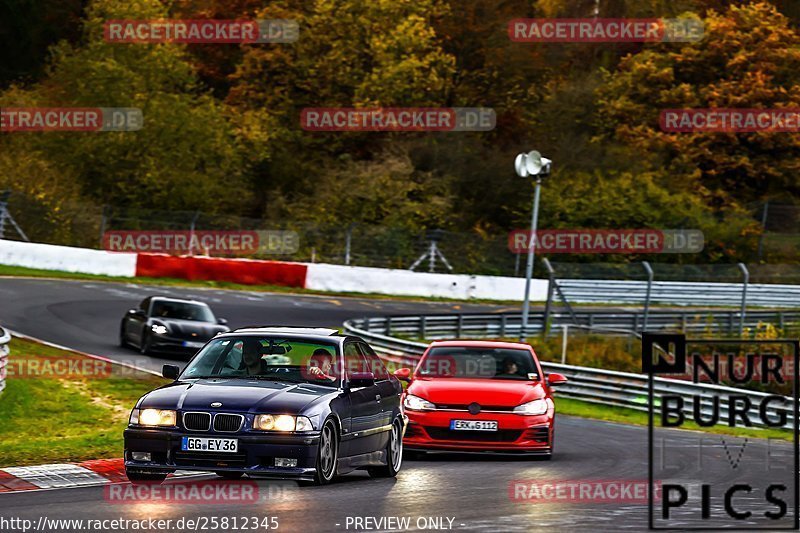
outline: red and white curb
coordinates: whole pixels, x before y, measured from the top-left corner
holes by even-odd
[[[128,481],[124,469],[123,459],[109,459],[107,460],[95,460],[78,463],[53,464],[22,467],[6,467],[0,469],[0,494],[4,493],[95,486]],[[198,472],[181,472],[170,475],[177,477],[203,475]]]

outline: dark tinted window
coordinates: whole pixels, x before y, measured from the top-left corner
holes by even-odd
[[[183,379],[207,378],[260,379],[291,383],[312,383],[320,385],[334,387],[339,385],[340,367],[338,363],[337,345],[303,339],[289,339],[270,336],[243,335],[220,338],[211,341],[186,368],[181,377]]]
[[[384,380],[389,379],[389,375],[388,371],[383,363],[374,351],[369,346],[364,343],[359,343],[359,346],[364,355],[364,356],[367,361],[371,371],[377,380]]]
[[[176,319],[207,322],[215,322],[216,320],[210,309],[206,305],[181,302],[157,300],[153,306],[151,317],[156,318]]]
[[[538,372],[531,353],[524,349],[486,348],[449,346],[445,347],[434,347],[421,362],[418,371],[420,375],[428,377],[452,377],[461,378],[534,380],[539,379]]]
[[[370,371],[369,367],[357,344],[354,342],[349,342],[345,344],[344,353],[345,369],[348,379],[354,373],[362,373]]]

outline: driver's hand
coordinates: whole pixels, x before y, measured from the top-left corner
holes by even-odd
[[[316,376],[323,376],[324,374],[321,368],[319,367],[313,366],[308,368],[309,375],[310,374]]]

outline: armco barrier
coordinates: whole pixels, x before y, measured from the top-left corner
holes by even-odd
[[[500,338],[519,337],[521,330],[521,315],[517,313],[495,313],[491,314],[459,314],[412,316],[375,317],[350,320],[351,324],[363,330],[388,336],[394,335],[424,339],[435,339],[467,337]],[[738,332],[740,317],[739,311],[715,310],[650,310],[648,316],[647,331],[667,330],[698,334],[734,334]],[[558,334],[563,326],[585,328],[603,331],[614,330],[641,331],[644,323],[643,311],[578,310],[571,313],[561,311],[549,313],[549,334]],[[800,331],[800,310],[750,311],[745,318],[745,326],[750,328],[768,322],[784,331]],[[544,312],[531,312],[525,336],[542,334],[545,317]]]
[[[136,275],[147,277],[223,281],[251,285],[275,285],[301,288],[305,287],[307,265],[299,263],[237,259],[226,259],[203,257],[179,257],[162,254],[138,254]]]
[[[650,303],[670,305],[703,306],[738,306],[742,303],[743,289],[742,283],[709,283],[666,281],[654,281],[651,286]],[[571,303],[611,303],[642,304],[647,298],[647,281],[584,279],[558,279],[557,283],[567,301]],[[778,307],[800,307],[800,285],[770,284],[748,284],[745,303],[749,306]]]
[[[10,333],[2,328],[0,328],[0,393],[3,391],[6,385],[7,368],[9,351],[9,345],[11,338]]]
[[[557,394],[595,404],[629,408],[641,411],[648,411],[648,379],[647,375],[543,362],[543,370],[564,374],[570,380],[557,388]],[[691,415],[694,408],[694,396],[707,399],[714,394],[725,393],[745,394],[750,399],[752,407],[748,413],[754,424],[761,425],[758,409],[761,400],[770,394],[709,384],[699,384],[688,381],[660,378],[654,378],[654,395],[659,396],[665,394],[677,394],[684,398],[684,414]],[[427,343],[405,340],[360,328],[358,320],[351,320],[344,323],[345,331],[365,339],[384,359],[399,365],[414,367],[427,347]],[[793,399],[785,396],[787,422],[785,428],[793,428],[792,408]],[[706,416],[710,415],[709,402],[705,401],[701,405],[701,413]],[[721,401],[720,409],[721,419],[727,419],[728,409]],[[392,317],[390,322],[396,321],[399,317]],[[474,315],[473,322],[480,315]]]

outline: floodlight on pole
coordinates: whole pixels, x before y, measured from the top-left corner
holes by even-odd
[[[515,158],[515,170],[518,176],[525,178],[532,176],[536,178],[536,182],[532,213],[530,237],[528,245],[528,255],[526,269],[526,278],[522,314],[522,320],[520,336],[520,341],[524,342],[526,338],[526,331],[529,319],[530,299],[530,290],[532,279],[535,255],[535,248],[541,185],[541,179],[550,174],[552,160],[542,157],[540,153],[536,151],[521,153]]]

